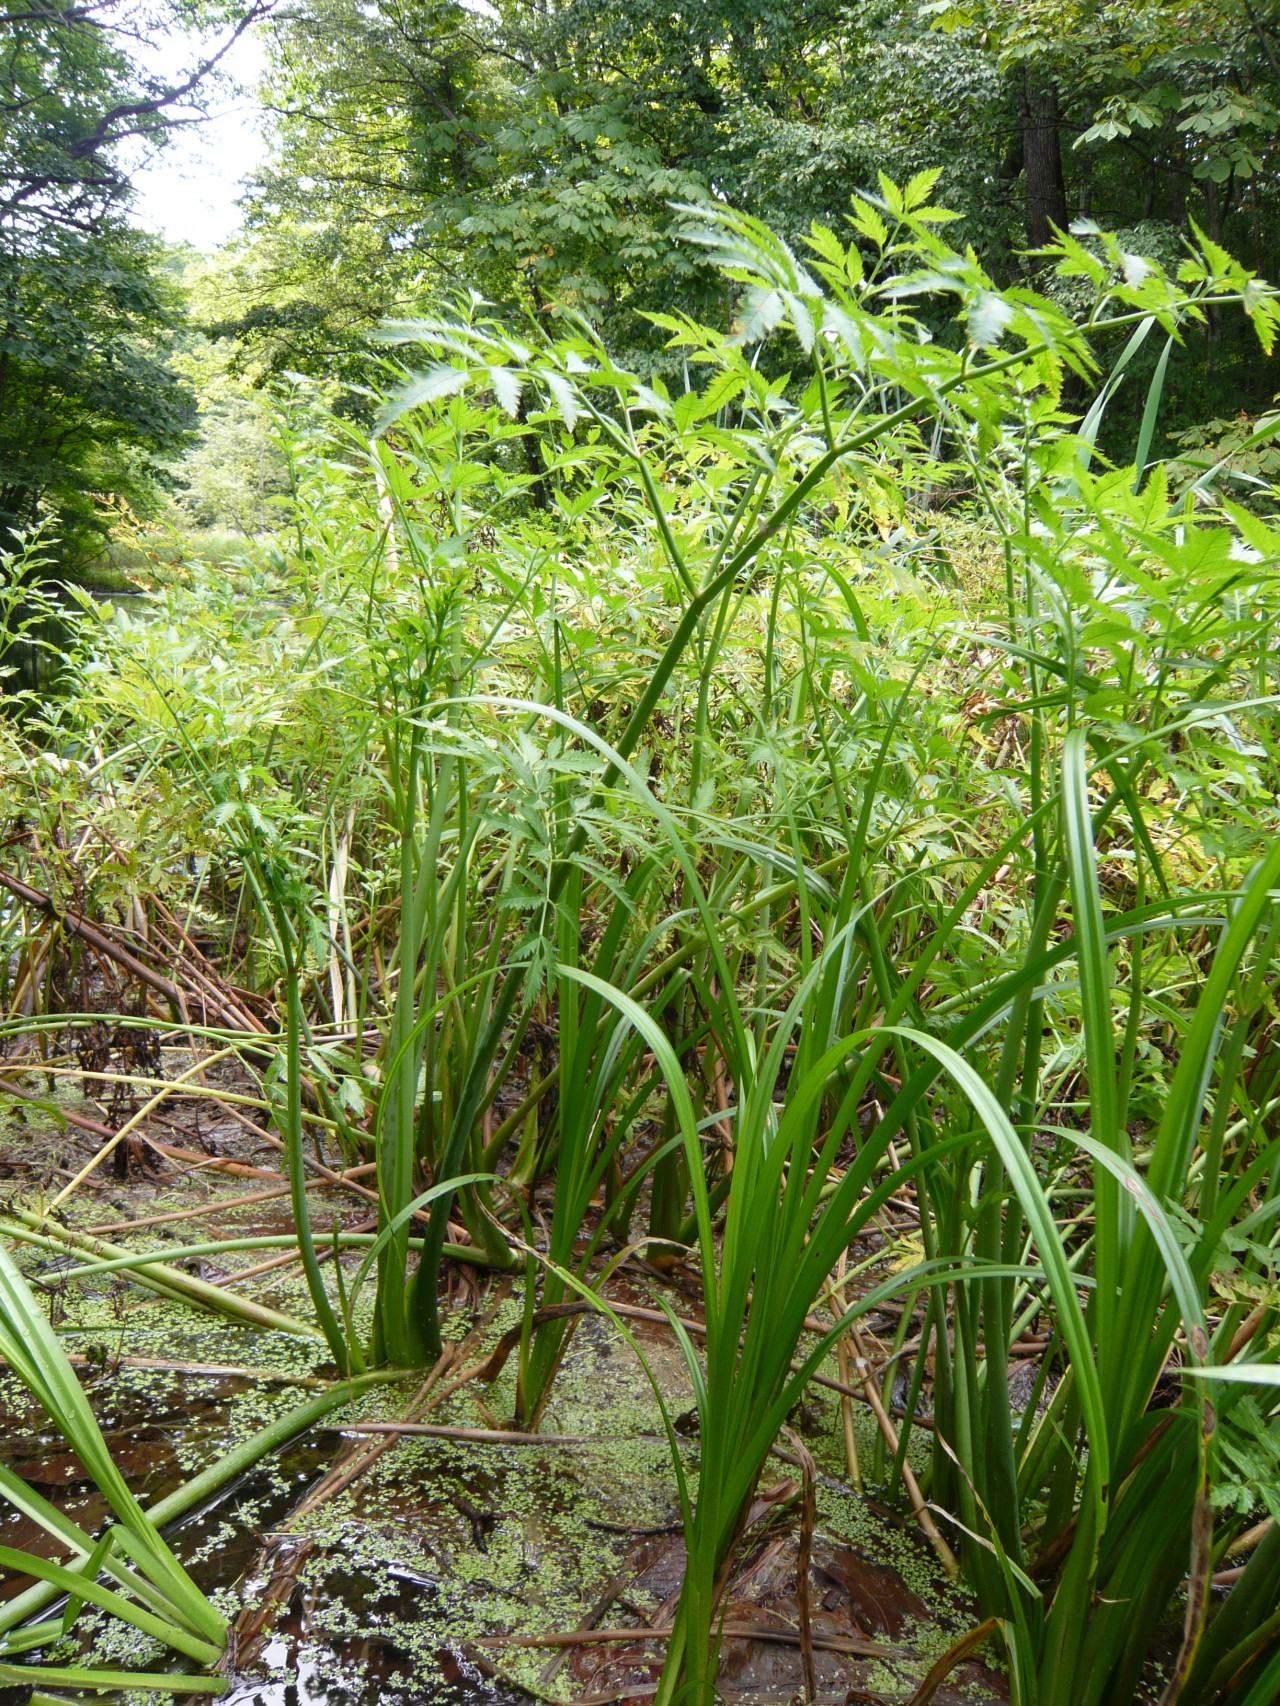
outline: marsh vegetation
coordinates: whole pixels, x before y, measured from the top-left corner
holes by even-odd
[[[386,328],[387,378],[372,436],[300,389],[278,423],[282,524],[212,565],[187,556],[139,606],[108,608],[82,593],[57,642],[57,695],[13,694],[3,728],[4,1233],[0,1325],[9,1406],[38,1437],[0,1477],[24,1533],[0,1562],[34,1581],[0,1607],[0,1680],[45,1701],[96,1690],[239,1690],[304,1584],[347,1578],[416,1651],[418,1687],[531,1685],[538,1695],[711,1703],[726,1664],[739,1698],[1004,1699],[1055,1706],[1139,1700],[1265,1706],[1280,1689],[1276,1267],[1280,1061],[1275,1049],[1277,535],[1268,491],[1230,459],[1167,460],[1156,448],[1167,356],[1149,374],[1133,458],[1117,465],[1096,450],[1109,402],[1150,342],[1170,352],[1207,317],[1238,316],[1269,350],[1280,305],[1207,239],[1170,275],[1105,237],[1060,237],[1041,258],[1084,302],[1002,287],[946,234],[927,173],[854,201],[851,240],[815,225],[801,253],[746,216],[688,207],[682,240],[709,255],[735,305],[731,325],[652,315],[683,381],[625,367],[578,315],[513,326],[477,303]],[[181,1394],[274,1393],[263,1414],[190,1427],[160,1507],[144,1513],[120,1432],[94,1418],[142,1374]],[[159,1531],[247,1474],[268,1475],[274,1539],[252,1569],[230,1527],[173,1550]],[[5,557],[10,637],[41,616],[42,537]],[[88,1512],[39,1490],[40,1428],[60,1434]],[[411,1509],[436,1526],[425,1564],[377,1538]],[[262,1467],[306,1435],[300,1479]],[[497,1599],[468,1623],[465,1582]],[[1083,417],[1062,404],[1077,382],[1096,398]],[[385,1502],[352,1514],[362,1475]]]

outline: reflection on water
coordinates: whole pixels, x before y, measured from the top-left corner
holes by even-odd
[[[289,1640],[279,1637],[271,1641],[261,1654],[263,1664],[275,1675],[272,1680],[250,1680],[225,1697],[227,1706],[374,1706],[378,1702],[387,1702],[389,1706],[415,1706],[439,1699],[435,1689],[410,1691],[396,1685],[409,1679],[409,1660],[392,1649],[375,1642],[341,1643],[347,1652],[310,1645],[300,1651]]]
[[[245,1680],[224,1698],[224,1706],[528,1706],[528,1697],[510,1692],[499,1692],[444,1653],[439,1655],[440,1676],[429,1683],[413,1679],[411,1658],[389,1643],[370,1638],[331,1642],[297,1641],[282,1633],[271,1640],[261,1654],[261,1663],[275,1674],[270,1680]]]

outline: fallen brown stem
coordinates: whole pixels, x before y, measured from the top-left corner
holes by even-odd
[[[958,1561],[937,1527],[912,1470],[904,1458],[902,1464],[902,1475],[916,1518],[947,1572],[953,1578],[959,1575]],[[856,1325],[851,1323],[849,1330],[857,1352],[856,1361],[857,1372],[862,1380],[864,1393],[886,1440],[896,1457],[899,1449],[899,1437],[872,1377],[872,1370]]]
[[[104,1360],[76,1353],[68,1356],[72,1367],[105,1370],[128,1369],[149,1372],[165,1372],[205,1378],[246,1379],[268,1384],[277,1384],[317,1390],[329,1388],[335,1382],[316,1376],[304,1376],[281,1371],[241,1365],[206,1364],[153,1358],[109,1355]],[[0,1357],[0,1367],[5,1363]]]
[[[210,1155],[150,1139],[152,1147],[168,1159],[190,1164],[203,1170],[223,1172],[234,1177],[256,1178],[274,1181],[283,1180],[286,1176],[277,1171],[255,1167],[228,1157]]]
[[[513,1445],[598,1445],[607,1446],[640,1442],[665,1443],[666,1436],[661,1434],[616,1436],[598,1434],[584,1435],[550,1434],[402,1421],[398,1422],[364,1422],[330,1426],[319,1431],[344,1434],[369,1435],[414,1436],[468,1442]]]
[[[963,1636],[938,1658],[908,1702],[906,1706],[926,1706],[951,1671],[989,1638],[999,1627],[998,1619],[988,1618]]]
[[[277,1200],[289,1194],[289,1184],[282,1184],[277,1187],[243,1196],[225,1199],[215,1197],[203,1204],[195,1207],[158,1214],[131,1221],[106,1223],[85,1228],[90,1234],[106,1236],[127,1231],[144,1230],[160,1225],[218,1214]],[[344,1176],[348,1178],[374,1170],[374,1164],[370,1163],[347,1171]],[[305,1181],[304,1189],[313,1189],[329,1182],[319,1179]]]
[[[493,1636],[476,1638],[472,1644],[481,1647],[507,1647],[528,1648],[640,1643],[646,1641],[665,1642],[671,1639],[672,1630],[637,1627],[551,1633],[528,1636]],[[813,1650],[868,1657],[887,1658],[895,1656],[894,1649],[853,1636],[815,1635],[812,1640]],[[801,1636],[795,1631],[769,1628],[751,1624],[725,1622],[719,1631],[723,1638],[753,1640],[795,1647],[801,1646]]]
[[[330,1470],[290,1513],[290,1521],[301,1520],[334,1497],[370,1468],[395,1443],[393,1438],[356,1446],[344,1460]],[[407,1416],[412,1417],[421,1413],[422,1407],[438,1380],[458,1358],[458,1346],[448,1345],[407,1408]]]
[[[370,1468],[397,1440],[392,1436],[371,1441],[362,1440],[352,1447],[345,1459],[340,1460],[303,1499],[290,1514],[291,1520],[300,1520],[334,1497]],[[453,1387],[435,1390],[442,1376],[478,1342],[509,1292],[509,1287],[503,1286],[489,1306],[460,1344],[448,1344],[407,1408],[405,1419],[412,1421],[438,1407],[447,1397]]]
[[[56,922],[124,970],[141,983],[163,997],[177,1014],[181,1013],[182,993],[178,985],[155,971],[81,915],[69,909],[60,908],[54,899],[0,868],[0,884],[18,899]]]
[[[796,1591],[800,1640],[806,1699],[811,1703],[816,1699],[817,1689],[811,1607],[810,1574],[813,1535],[816,1524],[816,1468],[811,1454],[794,1431],[787,1427],[784,1432],[796,1453],[802,1472],[803,1488],[796,1571]]]
[[[1271,1530],[1274,1525],[1274,1519],[1268,1516],[1237,1537],[1227,1548],[1226,1556],[1234,1558],[1255,1549]]]

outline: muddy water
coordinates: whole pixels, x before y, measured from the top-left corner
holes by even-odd
[[[648,1698],[660,1667],[662,1645],[640,1632],[669,1613],[684,1568],[673,1484],[645,1383],[601,1323],[589,1322],[575,1336],[545,1424],[549,1434],[595,1432],[599,1444],[506,1445],[405,1437],[337,1497],[301,1520],[293,1513],[353,1442],[337,1425],[313,1430],[169,1531],[171,1542],[206,1592],[219,1593],[230,1615],[264,1613],[257,1646],[246,1650],[227,1699],[239,1706],[513,1706],[534,1691],[554,1699]],[[931,1554],[911,1529],[876,1514],[842,1485],[822,1446],[836,1419],[820,1402],[806,1412],[805,1429],[824,1466],[810,1578],[819,1691],[824,1700],[906,1700],[935,1656],[972,1623],[971,1607],[940,1582]],[[129,1376],[97,1381],[98,1410],[125,1472],[148,1503],[263,1417],[303,1395],[246,1382]],[[781,1638],[797,1627],[794,1473],[781,1463],[772,1469],[731,1590],[722,1672],[726,1700],[758,1703],[790,1701],[804,1687],[799,1651]],[[89,1527],[102,1518],[101,1502],[72,1459],[28,1411],[5,1416],[4,1451],[15,1467]],[[511,1393],[498,1388],[460,1394],[432,1418],[474,1428],[507,1419]],[[943,1706],[1004,1700],[1003,1678],[971,1661],[935,1697]],[[560,1649],[521,1644],[535,1637],[590,1627],[636,1632],[630,1638]],[[109,1636],[90,1628],[59,1657],[118,1664],[122,1656]],[[389,1388],[361,1402],[365,1418],[401,1412],[409,1388]],[[254,1334],[216,1327],[224,1358],[247,1359]],[[684,1400],[674,1359],[667,1371],[673,1404]],[[683,1446],[689,1471],[696,1472],[696,1438]],[[0,1540],[29,1544],[5,1525]]]
[[[661,1628],[679,1591],[684,1561],[674,1481],[652,1393],[631,1352],[603,1320],[584,1320],[575,1331],[542,1425],[549,1438],[534,1445],[404,1436],[332,1499],[302,1513],[322,1478],[360,1444],[340,1424],[401,1417],[421,1381],[379,1388],[312,1430],[169,1530],[171,1545],[237,1626],[237,1659],[227,1698],[237,1706],[508,1706],[539,1696],[553,1701],[649,1699],[662,1662]],[[234,1326],[149,1297],[114,1276],[56,1288],[49,1301],[68,1348],[88,1360],[82,1378],[118,1462],[144,1504],[163,1496],[254,1431],[310,1396],[294,1382],[324,1374],[322,1345]],[[949,1585],[913,1523],[848,1489],[835,1398],[818,1391],[793,1420],[818,1463],[818,1521],[808,1575],[820,1700],[906,1702],[937,1657],[977,1621],[972,1605]],[[727,1702],[779,1706],[804,1692],[797,1630],[798,1474],[788,1463],[770,1463],[729,1591],[721,1677]],[[104,1520],[101,1497],[13,1380],[0,1377],[0,1456],[89,1530]],[[43,1660],[169,1668],[168,1657],[83,1614],[70,1638]],[[514,1358],[492,1386],[467,1385],[428,1417],[434,1425],[489,1430],[509,1426],[514,1410]],[[1005,1679],[977,1658],[957,1668],[933,1697],[938,1706],[992,1706],[1007,1699]],[[689,1410],[688,1377],[666,1329],[642,1327],[638,1335],[673,1412]],[[288,1271],[245,1284],[245,1293],[295,1314],[307,1313],[299,1280]],[[129,1357],[251,1370],[239,1379],[129,1368]],[[460,1294],[451,1329],[459,1338],[497,1299],[474,1290]],[[0,1505],[0,1543],[42,1549],[37,1536]],[[486,1328],[488,1343],[520,1318],[518,1295],[501,1302]],[[240,1230],[267,1228],[284,1209],[273,1203],[242,1214]],[[679,1448],[696,1487],[697,1435],[689,1432]],[[631,1301],[657,1302],[657,1281],[636,1280]],[[24,1266],[49,1280],[47,1258],[25,1254]],[[547,1635],[583,1637],[568,1646],[539,1645]],[[197,1243],[201,1228],[183,1222],[181,1240]],[[864,1462],[874,1439],[859,1416]],[[153,1247],[164,1234],[149,1230],[138,1243]]]

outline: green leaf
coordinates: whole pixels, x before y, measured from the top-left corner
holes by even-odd
[[[409,411],[444,398],[462,389],[468,383],[469,373],[452,366],[440,365],[413,380],[386,403],[375,421],[374,436],[379,436]]]
[[[941,167],[920,171],[911,178],[905,188],[902,199],[906,211],[919,213],[943,174]]]

